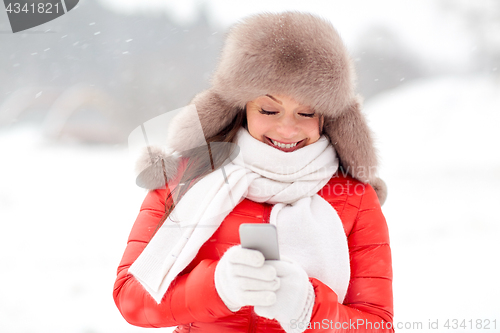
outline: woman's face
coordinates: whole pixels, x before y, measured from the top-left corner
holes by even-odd
[[[261,96],[246,104],[246,114],[248,126],[248,131],[252,137],[277,149],[287,152],[291,152],[318,141],[322,125],[323,119],[311,109],[307,106],[299,104],[290,97],[283,95],[266,95]]]

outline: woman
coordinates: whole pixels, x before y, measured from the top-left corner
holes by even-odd
[[[234,26],[229,33],[210,89],[197,95],[192,102],[196,109],[187,109],[178,115],[169,130],[169,153],[152,146],[139,162],[138,184],[150,189],[132,231],[119,269],[114,291],[114,299],[124,318],[132,324],[145,327],[178,326],[176,332],[255,332],[392,331],[392,270],[387,226],[380,207],[386,196],[384,183],[376,176],[376,158],[369,130],[361,113],[359,99],[354,93],[353,66],[340,38],[330,23],[312,15],[295,12],[251,16]],[[239,247],[238,226],[243,223],[271,223],[277,226],[281,261],[265,261],[261,253]],[[200,139],[196,135],[199,123],[205,137]]]

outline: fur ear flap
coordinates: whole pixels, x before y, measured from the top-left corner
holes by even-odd
[[[236,115],[240,110],[242,109],[222,98],[214,89],[209,89],[195,96],[191,103],[195,105],[198,112],[199,119],[206,139],[215,135],[228,125],[229,125]]]
[[[174,118],[169,126],[167,141],[173,150],[181,153],[206,144],[206,139],[215,135],[230,123],[236,115],[239,109],[225,101],[221,96],[211,89],[209,89],[196,95],[189,105],[195,105],[195,108],[186,108]]]
[[[178,158],[171,153],[175,151],[187,157],[198,148],[207,144],[205,139],[215,135],[232,121],[239,109],[231,105],[221,98],[219,94],[210,89],[197,94],[189,105],[173,118],[171,122],[168,126],[166,145],[168,141],[168,148],[165,150],[160,147],[152,146],[147,147],[142,154],[136,164],[136,182],[138,186],[148,189],[155,189],[164,187],[167,181],[176,175],[178,167]]]
[[[368,183],[380,192],[379,201],[383,202],[386,191],[385,183],[377,177],[377,169],[378,165],[376,151],[373,142],[372,135],[364,116],[361,112],[361,97],[357,96],[348,107],[344,110],[340,116],[333,118],[325,118],[325,132],[329,136],[334,147],[339,157],[341,164],[345,171],[357,179],[365,183]]]
[[[177,172],[178,164],[178,158],[175,156],[165,151],[162,148],[155,146],[146,147],[136,163],[136,172],[137,176],[136,180],[136,184],[140,187],[151,190],[165,187],[167,182],[168,181],[174,178]]]
[[[380,178],[376,178],[370,185],[373,187],[376,193],[380,203],[381,206],[385,203],[387,196],[387,187],[384,181]]]

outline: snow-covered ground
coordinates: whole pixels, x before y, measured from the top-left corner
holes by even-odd
[[[470,331],[479,332],[475,325],[471,331],[469,319],[476,325],[478,319],[496,320],[496,331],[491,322],[489,331],[500,332],[500,287],[498,283],[500,264],[498,257],[500,253],[500,218],[498,214],[500,177],[500,82],[486,77],[448,77],[412,83],[379,96],[366,105],[365,110],[376,136],[382,162],[381,175],[388,185],[389,195],[383,210],[389,225],[393,254],[395,322],[422,322],[425,329],[439,318],[439,331],[449,331],[444,326],[447,319],[457,319],[459,326],[464,319]],[[467,331],[458,326],[458,332]]]
[[[473,330],[457,329],[458,332],[478,331],[476,319],[496,321],[496,330],[491,321],[487,332],[500,332],[500,288],[497,281],[499,275],[500,231],[498,211],[500,179],[500,130],[500,85],[485,77],[448,77],[409,84],[371,100],[364,108],[376,135],[382,161],[381,175],[388,184],[389,196],[383,210],[388,221],[393,251],[395,322],[404,325],[421,322],[423,328],[397,330],[423,332],[431,321],[439,320],[439,331],[453,331],[444,327],[445,319],[472,320]],[[0,332],[57,333],[145,332],[150,330],[133,327],[124,321],[113,303],[112,292],[117,267],[126,244],[126,239],[146,192],[135,186],[126,147],[94,146],[54,143],[43,139],[37,128],[19,126],[0,132],[0,263]],[[156,331],[170,332],[169,328]]]
[[[112,297],[113,285],[117,267],[126,244],[127,237],[145,193],[136,187],[129,173],[129,164],[126,147],[95,147],[53,144],[42,139],[37,128],[17,128],[0,134],[0,149],[2,156],[0,167],[0,261],[2,265],[0,279],[0,332],[68,333],[129,332],[142,331],[125,322],[115,307]]]

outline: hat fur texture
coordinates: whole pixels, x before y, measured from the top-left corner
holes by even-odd
[[[288,95],[301,104],[308,106],[324,117],[324,134],[328,136],[338,155],[343,169],[355,178],[374,187],[382,204],[385,200],[387,190],[385,184],[377,175],[377,157],[371,133],[361,109],[361,99],[355,92],[356,78],[352,61],[338,33],[329,22],[312,14],[290,11],[281,13],[263,13],[250,16],[237,23],[229,30],[218,64],[211,81],[211,88],[196,95],[190,104],[195,105],[205,138],[213,137],[229,124],[237,114],[245,109],[246,103],[264,95]],[[140,160],[137,165],[137,171],[142,172],[137,182],[147,188],[156,188],[165,186],[164,168],[168,179],[175,175],[175,162],[169,154],[157,149],[155,154]],[[196,116],[189,112],[180,112],[168,128],[168,145],[174,151],[181,152],[207,143],[192,133],[194,129],[198,129]],[[159,164],[162,159],[168,162],[165,168]],[[160,167],[161,171],[141,171]],[[153,175],[153,179],[143,179]]]

